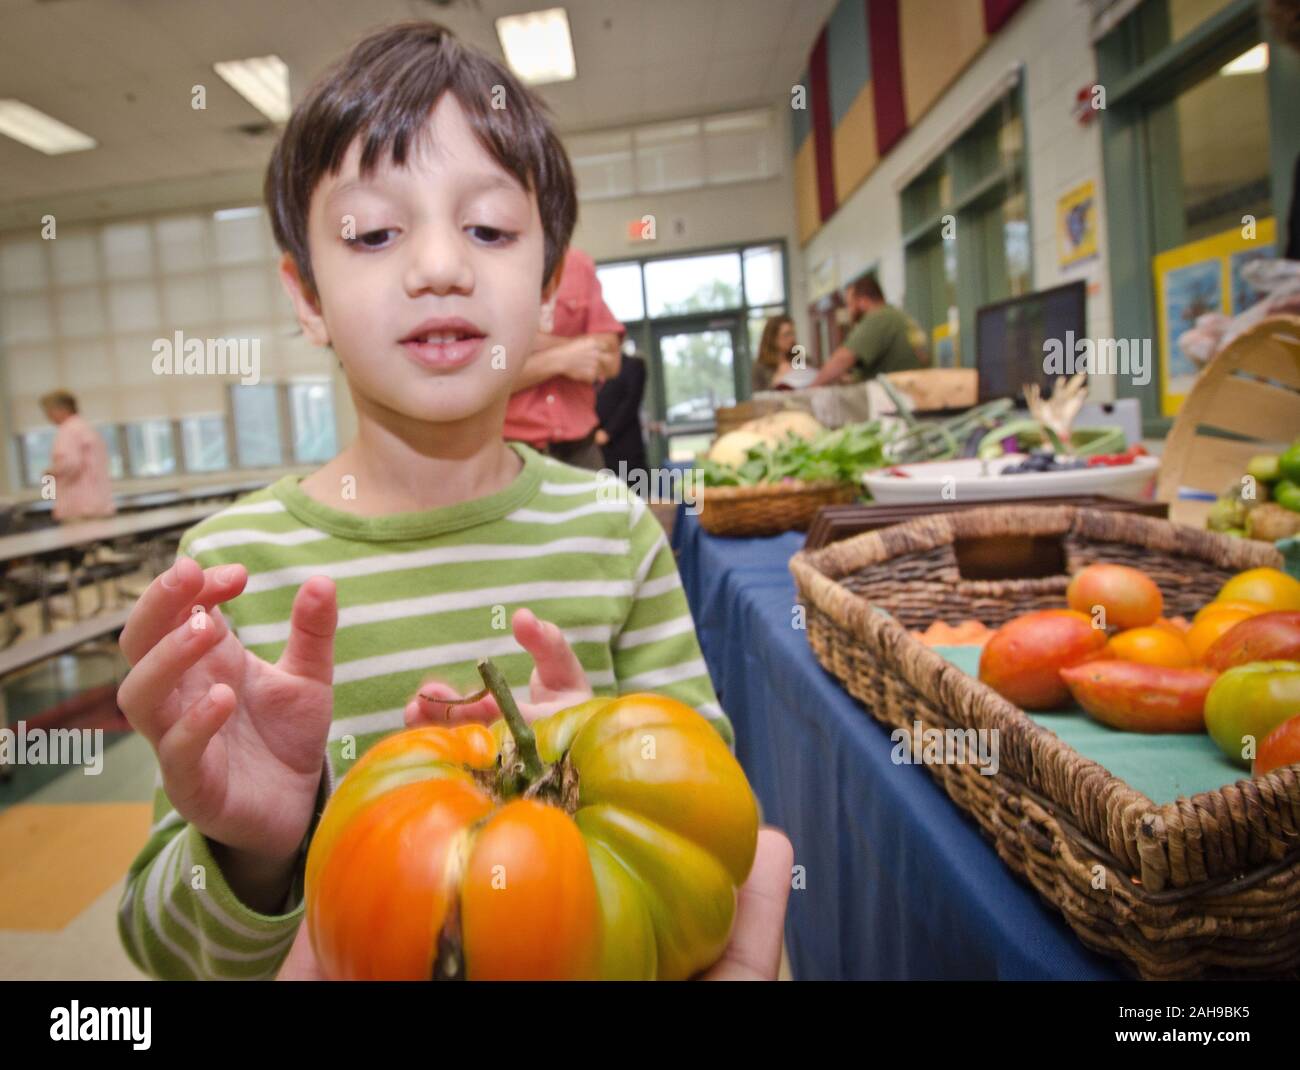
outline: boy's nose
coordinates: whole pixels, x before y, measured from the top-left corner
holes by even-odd
[[[473,289],[474,276],[468,253],[468,238],[459,230],[452,227],[425,227],[414,231],[407,245],[409,259],[405,267],[404,285],[409,296],[427,292],[441,294],[460,292],[468,293]]]

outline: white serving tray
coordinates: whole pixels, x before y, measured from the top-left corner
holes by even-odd
[[[862,481],[875,502],[883,504],[923,504],[929,502],[1022,499],[1071,495],[1103,495],[1140,498],[1159,472],[1159,458],[1139,455],[1130,465],[1104,466],[1057,472],[998,475],[1001,469],[1024,460],[1024,455],[1012,453],[984,463],[974,458],[898,465],[894,469],[907,473],[907,477],[891,474],[888,468],[865,474]]]

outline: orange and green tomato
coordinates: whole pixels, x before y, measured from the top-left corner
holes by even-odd
[[[328,803],[309,851],[306,878],[307,923],[317,958],[327,976],[352,979],[623,979],[686,979],[718,960],[729,938],[738,890],[753,863],[758,827],[757,803],[738,763],[714,728],[695,710],[659,694],[593,699],[535,723],[526,746],[512,725],[415,728],[384,739],[360,758]]]

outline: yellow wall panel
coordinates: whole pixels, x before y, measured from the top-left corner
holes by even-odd
[[[810,133],[805,139],[795,156],[793,174],[796,200],[798,233],[801,243],[806,243],[821,226],[819,208],[814,136]]]
[[[864,180],[879,160],[875,132],[874,100],[872,83],[868,81],[859,93],[834,132],[834,176],[837,204],[842,204],[853,190]]]
[[[899,5],[901,66],[906,113],[909,126],[918,121],[986,42],[982,0],[906,0]]]

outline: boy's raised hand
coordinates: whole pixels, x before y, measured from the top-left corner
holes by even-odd
[[[591,698],[593,693],[581,665],[558,626],[539,619],[529,609],[521,608],[512,616],[512,628],[516,641],[533,657],[535,666],[530,678],[530,702],[518,704],[526,721],[531,722]],[[491,694],[474,703],[450,706],[445,700],[462,698],[455,690],[441,681],[431,680],[425,682],[405,707],[405,722],[408,727],[435,724],[443,725],[472,722],[489,723],[502,717],[496,702]]]
[[[145,737],[157,753],[166,795],[180,815],[216,844],[269,866],[294,857],[311,823],[332,715],[333,640],[337,622],[336,591],[328,577],[312,577],[303,584],[294,599],[288,643],[275,665],[254,656],[239,642],[217,606],[242,592],[248,575],[241,564],[204,570],[184,556],[148,586],[132,610],[119,643],[132,668],[118,691],[118,704],[135,730]]]

